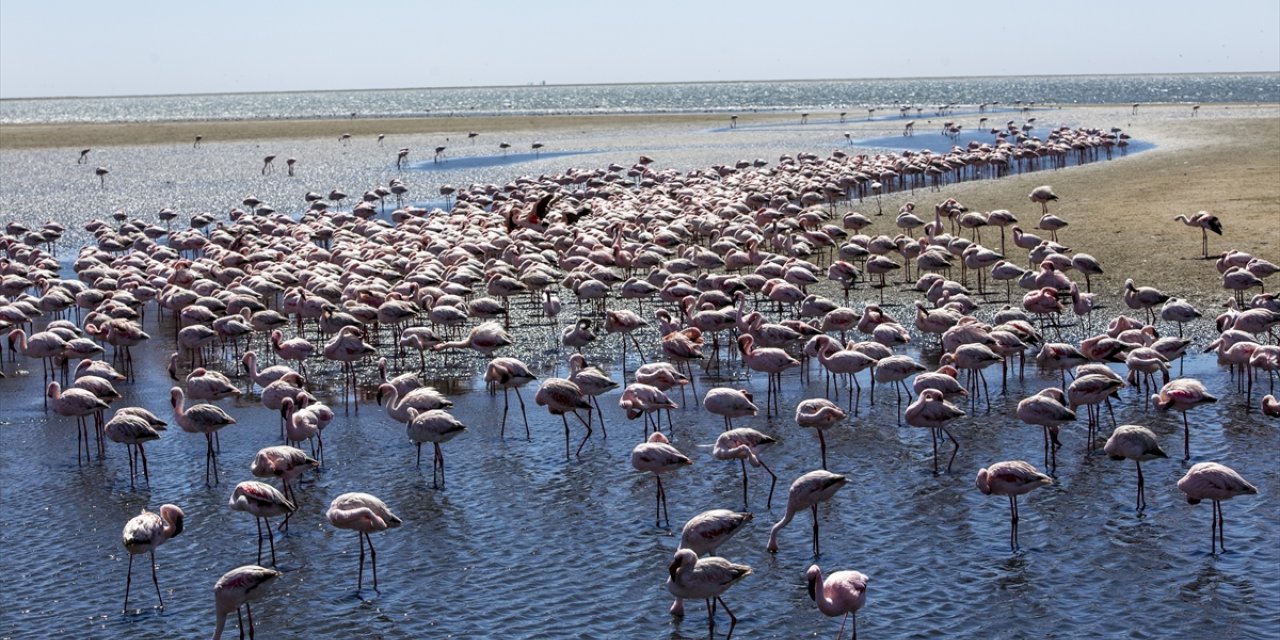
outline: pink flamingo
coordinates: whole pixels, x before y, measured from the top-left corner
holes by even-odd
[[[24,356],[42,359],[43,377],[52,377],[50,365],[54,357],[62,355],[66,348],[66,341],[56,334],[46,331],[35,333],[29,337],[24,330],[16,328],[8,334],[9,349],[14,352],[21,352]],[[46,411],[48,407],[46,399],[45,407]]]
[[[565,433],[566,459],[569,459],[569,430],[565,413],[573,413],[588,431],[578,448],[578,455],[591,433],[591,426],[576,412],[580,409],[585,409],[589,411],[592,407],[579,387],[569,380],[561,378],[549,378],[543,382],[535,396],[535,403],[539,406],[546,406],[552,415],[561,415]]]
[[[714,637],[715,622],[713,600],[723,607],[730,618],[730,628],[725,640],[730,638],[737,621],[736,617],[721,597],[726,590],[753,572],[750,566],[732,563],[719,557],[701,558],[692,550],[684,548],[677,550],[669,567],[669,578],[666,584],[668,591],[677,598],[671,609],[672,615],[683,616],[683,599],[703,599],[706,603],[708,613],[709,637]]]
[[[221,576],[214,586],[216,625],[212,640],[220,640],[225,624],[226,617],[232,610],[236,611],[242,639],[244,626],[240,613],[242,607],[248,611],[250,640],[254,637],[254,630],[251,607],[251,603],[262,599],[270,590],[271,585],[283,574],[276,570],[254,565],[245,565],[232,570]]]
[[[526,431],[526,440],[530,439],[529,427],[523,399],[520,393],[520,388],[537,379],[525,363],[515,358],[499,357],[491,361],[486,369],[485,382],[496,388],[501,388],[504,394],[504,406],[502,424],[500,431],[500,438],[505,438],[505,424],[509,409],[509,391],[514,390],[518,399]]]
[[[439,470],[439,489],[444,487],[444,460],[440,445],[451,440],[466,430],[466,426],[446,411],[438,409],[421,412],[413,408],[408,408],[409,418],[407,431],[410,441],[414,443],[417,450],[417,463],[420,467],[421,447],[422,442],[431,442],[434,446],[433,469],[433,488],[436,488],[436,471]]]
[[[766,508],[771,508],[771,501],[777,479],[776,475],[758,456],[756,448],[777,442],[772,437],[750,428],[736,428],[721,433],[713,447],[712,456],[718,460],[729,460],[738,459],[742,465],[744,509],[746,508],[748,497],[748,487],[746,465],[748,461],[754,466],[761,466],[771,477],[771,484]]]
[[[88,461],[89,453],[89,440],[88,429],[84,418],[90,415],[99,415],[108,408],[108,404],[89,391],[77,388],[71,388],[63,390],[57,382],[49,382],[45,396],[52,400],[54,412],[62,416],[77,418],[77,430],[78,441],[77,458],[79,464],[80,442],[84,442],[85,460]]]
[[[839,640],[842,636],[844,627],[851,615],[853,619],[851,635],[852,640],[856,640],[857,636],[856,612],[865,605],[868,577],[860,572],[849,570],[835,572],[825,577],[818,564],[810,565],[806,573],[808,591],[811,598],[816,602],[819,609],[825,616],[832,617],[843,614],[842,623],[835,639]]]
[[[1030,201],[1041,204],[1042,208],[1042,214],[1048,214],[1047,202],[1051,201],[1055,201],[1059,199],[1053,192],[1051,186],[1047,185],[1043,185],[1035,188],[1028,196]]]
[[[268,484],[258,481],[245,481],[238,484],[230,497],[229,506],[234,510],[247,512],[254,516],[258,529],[258,552],[257,561],[261,563],[262,541],[262,522],[267,521],[267,538],[270,542],[271,559],[273,567],[276,563],[273,535],[270,524],[269,517],[288,516],[296,510],[295,505],[280,491]]]
[[[822,468],[827,469],[826,458],[825,430],[835,425],[845,418],[847,414],[831,401],[819,398],[801,400],[796,407],[795,420],[798,426],[805,428],[814,428],[819,436],[821,452]]]
[[[490,321],[482,324],[472,329],[464,340],[440,343],[433,348],[437,351],[448,349],[471,349],[487,356],[492,354],[497,349],[513,344],[511,337],[502,327],[499,323]]]
[[[1104,446],[1104,452],[1113,460],[1134,459],[1138,474],[1138,483],[1136,508],[1140,511],[1146,507],[1143,474],[1141,468],[1142,461],[1168,457],[1159,444],[1154,433],[1145,427],[1137,425],[1123,425],[1116,428]]]
[[[1150,325],[1155,323],[1155,314],[1153,307],[1164,303],[1172,297],[1152,287],[1137,287],[1132,279],[1126,279],[1123,298],[1126,305],[1133,310],[1143,309],[1147,312]]]
[[[166,425],[161,421],[157,425],[143,417],[122,411],[118,411],[106,424],[104,429],[106,437],[112,441],[125,444],[128,449],[131,487],[134,487],[137,463],[134,458],[140,457],[144,478],[149,485],[149,473],[147,468],[145,452],[143,446],[147,441],[158,440],[161,436],[160,431],[165,430]]]
[[[873,369],[872,378],[873,383],[871,403],[874,403],[874,397],[875,383],[886,383],[893,384],[897,400],[898,415],[899,424],[901,424],[901,410],[902,392],[905,391],[908,399],[912,397],[910,390],[906,386],[905,379],[917,373],[923,372],[927,369],[909,356],[903,355],[893,355],[878,359]]]
[[[724,387],[717,387],[708,390],[703,400],[703,406],[711,413],[722,416],[726,432],[733,429],[732,420],[735,418],[758,416],[758,407],[752,403],[752,395],[745,389],[735,389]]]
[[[1188,218],[1186,215],[1181,214],[1175,217],[1173,221],[1179,221],[1187,226],[1200,228],[1202,232],[1202,258],[1208,259],[1208,240],[1207,235],[1208,231],[1212,231],[1216,234],[1221,236],[1223,233],[1223,228],[1220,221],[1217,216],[1211,214],[1206,211],[1200,211]]]
[[[985,495],[995,494],[1009,496],[1011,515],[1010,544],[1013,551],[1018,549],[1018,517],[1017,496],[1028,493],[1038,487],[1052,484],[1052,478],[1041,473],[1032,465],[1024,461],[1005,461],[996,463],[987,468],[978,471],[975,483],[978,489]]]
[[[1199,405],[1217,402],[1217,398],[1209,393],[1205,386],[1197,380],[1189,378],[1180,378],[1169,382],[1163,386],[1159,393],[1151,398],[1156,408],[1163,411],[1172,408],[1182,413],[1184,421],[1184,460],[1190,459],[1189,444],[1189,424],[1186,416],[1186,412]]]
[[[700,557],[715,555],[719,547],[739,532],[753,520],[753,514],[748,512],[735,512],[724,509],[714,509],[700,513],[689,520],[682,529],[680,547],[692,550]]]
[[[905,418],[908,425],[923,428],[929,428],[933,437],[934,473],[938,473],[937,454],[938,433],[939,429],[953,442],[954,448],[947,466],[947,472],[951,471],[951,466],[958,452],[959,446],[958,442],[947,428],[946,425],[955,419],[967,415],[964,411],[944,399],[942,392],[935,389],[925,389],[920,395],[906,410]]]
[[[237,422],[223,410],[215,405],[205,404],[198,404],[188,408],[184,407],[185,397],[183,390],[179,387],[173,387],[170,393],[175,419],[181,429],[188,433],[203,433],[207,439],[206,462],[206,485],[209,485],[210,467],[212,465],[214,484],[218,484],[217,453],[214,446],[214,436],[218,430]]]
[[[1125,386],[1124,382],[1109,376],[1097,374],[1088,374],[1077,377],[1070,385],[1067,390],[1070,410],[1074,411],[1081,405],[1086,405],[1088,419],[1087,450],[1092,451],[1096,445],[1096,437],[1100,424],[1100,411],[1097,405],[1107,402],[1112,395]],[[1113,427],[1115,422],[1114,415],[1112,415]]]
[[[291,486],[291,481],[307,471],[320,468],[320,463],[306,454],[303,450],[288,445],[278,445],[260,449],[256,454],[250,468],[252,474],[256,477],[276,477],[281,479],[285,496],[294,500],[294,493]]]
[[[1268,394],[1262,398],[1261,406],[1263,414],[1269,417],[1280,417],[1280,401],[1274,395]]]
[[[762,348],[758,349],[754,348],[755,338],[750,334],[739,337],[738,342],[744,364],[751,370],[767,373],[768,377],[767,398],[766,403],[767,413],[778,408],[778,397],[781,393],[781,373],[787,369],[798,366],[801,364],[781,349],[775,348]]]
[[[354,363],[376,353],[375,349],[363,340],[359,329],[349,326],[344,326],[324,347],[322,353],[326,359],[337,361],[341,363],[344,377],[343,392],[344,401],[348,400],[348,394],[353,398],[356,393],[356,374]],[[355,407],[358,413],[359,406],[358,401]]]
[[[360,549],[357,592],[362,588],[363,569],[365,554],[364,548],[367,541],[371,560],[373,579],[373,589],[377,591],[376,554],[370,534],[401,526],[402,520],[391,511],[384,502],[371,494],[356,492],[350,492],[338,496],[331,503],[326,515],[331,524],[337,528],[357,530],[360,541]]]
[[[1066,406],[1065,394],[1060,388],[1046,388],[1035,394],[1020,401],[1016,411],[1017,417],[1024,423],[1042,426],[1044,438],[1045,464],[1056,470],[1056,451],[1061,445],[1058,437],[1060,425],[1076,420],[1077,416],[1073,410]]]
[[[271,345],[275,354],[283,359],[298,362],[300,370],[305,374],[305,361],[315,353],[315,347],[305,339],[298,337],[285,340],[280,330],[274,330],[271,334]]]
[[[630,420],[645,415],[645,431],[647,435],[649,422],[649,415],[664,409],[668,410],[669,427],[670,425],[670,410],[680,406],[669,398],[666,393],[655,387],[638,382],[627,386],[619,398],[619,407],[623,409]],[[659,429],[659,422],[655,421],[653,426],[656,433]]]
[[[1204,500],[1211,500],[1213,504],[1213,521],[1211,525],[1211,553],[1215,553],[1220,546],[1225,554],[1224,521],[1220,502],[1241,495],[1253,495],[1257,493],[1257,488],[1243,479],[1241,475],[1227,466],[1214,462],[1204,462],[1193,465],[1177,484],[1178,488],[1186,495],[1188,504],[1195,505]],[[1217,540],[1214,542],[1215,531]]]
[[[155,549],[183,531],[184,512],[175,504],[166,504],[161,506],[158,513],[142,510],[140,514],[129,520],[124,526],[122,540],[129,557],[125,599],[123,611],[127,612],[127,607],[130,588],[133,557],[145,553],[149,553],[153,579],[161,609],[165,607],[158,584],[154,554]]]
[[[673,471],[692,464],[691,460],[672,446],[665,435],[656,431],[648,437],[647,441],[636,446],[631,453],[631,464],[637,470],[643,472],[652,472],[655,478],[657,490],[655,508],[655,528],[660,526],[660,515],[665,515],[668,528],[670,524],[665,493],[661,480],[661,474]]]
[[[812,547],[814,556],[820,555],[818,508],[818,504],[830,500],[848,481],[847,477],[822,470],[815,470],[805,474],[795,480],[790,487],[787,506],[783,518],[772,527],[766,549],[771,553],[776,553],[778,549],[777,537],[780,531],[791,522],[797,512],[806,509],[810,509],[813,521],[812,536]]]
[[[568,379],[575,383],[590,400],[594,404],[599,417],[603,434],[607,439],[607,431],[604,425],[604,416],[597,397],[621,386],[598,367],[588,365],[584,356],[578,352],[569,357],[570,375]]]

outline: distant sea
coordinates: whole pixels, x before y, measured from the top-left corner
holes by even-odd
[[[846,111],[856,115],[874,107],[882,114],[906,107],[931,111],[943,105],[972,105],[984,103],[1054,105],[1154,103],[1280,103],[1280,73],[1235,74],[1046,76],[643,84],[502,86],[379,90],[22,99],[0,100],[0,124],[33,124],[292,119],[319,119],[341,117],[406,117],[765,112],[788,111]]]

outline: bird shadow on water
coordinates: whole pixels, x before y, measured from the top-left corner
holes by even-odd
[[[996,584],[1000,590],[1015,590],[1028,586],[1030,581],[1027,575],[1027,570],[1029,563],[1028,550],[1018,550],[1001,562],[998,568],[999,576]]]

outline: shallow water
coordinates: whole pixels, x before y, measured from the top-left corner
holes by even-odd
[[[863,637],[1272,637],[1280,616],[1280,532],[1275,499],[1280,493],[1280,431],[1247,405],[1227,373],[1208,356],[1185,361],[1185,375],[1201,379],[1223,401],[1191,411],[1193,460],[1158,460],[1146,464],[1148,509],[1134,513],[1134,465],[1084,453],[1084,424],[1065,426],[1054,484],[1020,499],[1020,552],[1009,551],[1007,500],[978,493],[972,482],[977,469],[1000,460],[1025,459],[1043,469],[1040,431],[1010,417],[1019,399],[1059,380],[1034,368],[1000,395],[998,371],[987,372],[995,398],[952,425],[961,446],[951,473],[932,474],[930,441],[925,431],[896,425],[893,391],[878,389],[875,407],[864,388],[860,413],[828,434],[828,466],[852,480],[820,513],[824,570],[857,569],[871,577],[867,606],[858,617]],[[578,457],[565,461],[563,426],[532,401],[536,383],[524,392],[533,437],[526,442],[514,398],[505,440],[499,437],[502,397],[488,395],[479,379],[485,360],[462,353],[428,358],[428,377],[457,404],[452,411],[470,430],[444,446],[447,488],[432,489],[429,466],[418,469],[405,430],[372,401],[375,372],[362,370],[359,409],[342,410],[335,367],[313,361],[310,388],[339,411],[325,435],[325,469],[299,483],[300,510],[276,545],[282,579],[253,615],[261,637],[558,637],[705,638],[705,610],[691,602],[682,621],[667,614],[666,569],[682,522],[707,508],[742,508],[740,467],[709,457],[721,423],[685,397],[673,413],[675,446],[694,459],[694,466],[665,477],[673,530],[653,526],[654,482],[629,466],[629,452],[642,439],[640,422],[628,422],[617,407],[618,391],[601,397],[609,438],[596,432]],[[108,442],[107,457],[76,465],[73,421],[43,412],[39,364],[5,352],[0,390],[0,487],[6,517],[0,543],[12,556],[0,564],[0,637],[199,637],[213,628],[212,584],[224,571],[255,560],[255,527],[249,515],[229,510],[226,500],[258,449],[278,442],[278,417],[251,395],[221,403],[239,422],[222,433],[220,486],[203,485],[203,439],[173,427],[147,450],[153,483],[131,490],[124,449]],[[251,192],[281,208],[307,191],[381,183],[393,174],[395,144],[288,141],[302,161],[298,178],[257,173],[269,144],[103,150],[114,166],[105,190],[64,150],[1,153],[0,211],[31,224],[53,214],[75,226],[119,207],[148,220],[160,206],[223,212]],[[750,505],[756,521],[720,551],[756,571],[724,597],[739,618],[735,638],[828,636],[840,623],[821,617],[805,592],[804,571],[811,563],[808,515],[801,513],[781,535],[778,555],[763,551],[770,526],[781,516],[789,481],[818,466],[818,442],[792,421],[796,402],[824,393],[816,365],[812,382],[787,374],[779,416],[737,420],[780,439],[761,455],[780,477],[772,509],[765,509],[766,475],[750,469]],[[562,150],[599,150],[576,165],[628,164],[644,152],[676,167],[825,149],[844,142],[838,124],[801,131],[688,132],[657,127],[618,133],[539,136]],[[406,521],[403,527],[376,535],[381,593],[355,590],[357,540],[322,517],[331,499],[347,491],[373,492]],[[119,531],[139,509],[172,502],[186,510],[186,530],[156,552],[166,609],[158,612],[144,562],[137,562],[129,614],[120,614],[126,562]],[[1227,553],[1212,556],[1206,543],[1211,507],[1187,505],[1174,484],[1191,463],[1223,461],[1259,487],[1259,494],[1225,502]],[[165,361],[172,349],[173,326],[151,307],[145,324],[154,339],[137,354],[139,380],[120,386],[127,403],[170,417]],[[406,174],[415,195],[433,194],[436,184],[510,180],[515,174],[562,170],[566,159],[544,158],[514,165]],[[543,377],[566,374],[558,330],[520,317],[515,351]],[[1171,454],[1181,449],[1180,415],[1151,413],[1140,394],[1127,389],[1115,407],[1117,421],[1151,426]],[[697,377],[698,397],[712,386],[747,386],[763,405],[765,378],[728,363],[721,372]],[[585,353],[623,383],[616,340],[590,346]],[[69,233],[58,254],[67,261],[82,234]],[[877,294],[859,287],[851,304],[859,309]],[[936,367],[935,349],[906,351]],[[910,326],[909,305],[886,308]],[[1207,322],[1193,329],[1201,346],[1212,326]],[[890,303],[915,299],[890,290]],[[392,368],[416,368],[416,355]],[[571,423],[574,447],[584,432]]]

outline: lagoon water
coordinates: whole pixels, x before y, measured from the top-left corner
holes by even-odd
[[[1190,356],[1183,366],[1223,401],[1191,412],[1193,457],[1145,463],[1148,509],[1134,513],[1134,465],[1084,453],[1084,423],[1065,426],[1054,484],[1020,499],[1022,551],[1009,552],[1007,500],[974,489],[975,470],[1000,460],[1025,459],[1042,468],[1041,432],[1011,417],[1017,400],[1059,380],[1034,368],[1000,394],[999,371],[990,371],[993,408],[975,407],[951,428],[961,444],[952,473],[932,474],[928,433],[896,424],[893,392],[880,388],[873,407],[864,389],[860,413],[828,434],[829,467],[852,480],[820,513],[824,570],[857,569],[871,577],[867,607],[858,615],[861,637],[1271,638],[1280,624],[1279,430],[1245,403],[1228,372],[1208,356]],[[448,394],[468,431],[444,446],[448,486],[432,489],[429,466],[418,469],[404,429],[373,402],[375,371],[362,370],[359,411],[342,409],[336,367],[314,361],[311,388],[339,412],[325,436],[325,469],[299,482],[300,510],[276,545],[283,577],[253,613],[259,638],[482,638],[700,638],[706,636],[705,609],[691,602],[682,621],[667,614],[666,569],[683,521],[708,508],[743,509],[739,466],[709,456],[721,424],[690,397],[675,396],[673,441],[695,464],[665,478],[673,531],[653,526],[654,481],[632,469],[627,459],[642,430],[617,409],[618,391],[601,397],[608,438],[597,431],[578,458],[565,461],[561,422],[532,403],[536,382],[524,392],[533,437],[526,442],[517,412],[499,438],[503,400],[484,391],[481,357],[428,355],[427,378]],[[221,403],[239,422],[222,433],[221,484],[208,489],[203,482],[204,439],[174,426],[148,449],[152,485],[130,489],[124,450],[109,442],[106,457],[77,465],[73,421],[42,411],[39,363],[5,352],[0,383],[0,548],[0,638],[207,637],[213,626],[212,584],[224,571],[256,560],[252,517],[227,508],[228,497],[258,448],[278,443],[278,417],[251,395]],[[76,228],[119,209],[150,221],[161,207],[224,214],[251,193],[285,211],[302,208],[302,193],[341,187],[353,194],[401,174],[420,203],[433,201],[440,185],[506,181],[575,166],[630,165],[641,152],[682,170],[800,151],[826,152],[845,144],[846,123],[816,119],[810,123],[708,130],[656,124],[626,131],[538,133],[546,152],[532,158],[523,137],[519,154],[495,154],[492,140],[456,144],[443,164],[417,154],[409,172],[394,171],[395,147],[431,148],[426,136],[400,141],[270,141],[94,150],[113,168],[105,190],[66,150],[0,151],[0,219],[38,225],[50,217]],[[782,532],[779,554],[764,552],[769,527],[782,515],[788,482],[819,465],[817,437],[793,423],[795,404],[825,392],[815,364],[811,382],[788,373],[780,415],[738,421],[780,439],[761,455],[780,476],[771,510],[765,507],[767,476],[752,469],[749,507],[756,521],[720,551],[756,571],[724,596],[740,620],[734,638],[828,637],[839,623],[819,614],[805,590],[804,571],[812,562],[807,513]],[[355,590],[356,535],[330,527],[322,515],[332,497],[348,491],[373,492],[406,521],[403,527],[372,536],[378,552],[380,593]],[[129,613],[121,614],[126,563],[119,530],[131,516],[164,503],[178,503],[187,513],[186,530],[156,552],[166,609],[158,612],[143,557],[136,562]],[[1210,505],[1189,506],[1174,485],[1191,464],[1209,459],[1229,464],[1259,488],[1259,495],[1224,502],[1227,553],[1209,554]],[[120,386],[127,403],[170,417],[165,362],[173,348],[173,321],[151,307],[144,326],[154,339],[137,353],[139,379]],[[513,355],[529,362],[541,378],[567,374],[558,329],[520,312]],[[1169,452],[1181,451],[1181,416],[1150,412],[1141,393],[1126,389],[1115,405],[1117,422],[1148,425]],[[699,396],[712,386],[744,386],[764,398],[765,378],[732,364],[696,379]],[[588,347],[587,358],[626,383],[615,339]],[[299,157],[299,177],[258,173],[265,153]],[[892,139],[902,128],[896,116],[860,129],[859,140]],[[890,291],[888,311],[909,325],[911,295]],[[908,353],[936,367],[937,349],[916,333]],[[59,259],[68,264],[87,236],[77,230],[58,246]],[[1043,126],[1111,126],[1113,122],[1058,121],[1045,109]],[[1199,346],[1210,341],[1208,321],[1192,329]],[[859,309],[876,295],[860,287],[851,303]],[[1065,330],[1068,341],[1086,335],[1080,326]],[[416,369],[414,356],[392,368]],[[888,216],[870,230],[888,232]],[[640,343],[655,344],[652,327]],[[1121,125],[1128,105],[1113,112]],[[569,303],[560,325],[576,312]]]

